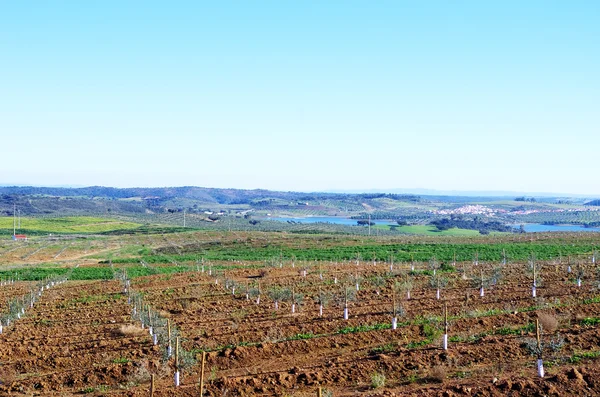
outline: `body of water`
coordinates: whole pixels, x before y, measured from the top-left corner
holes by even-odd
[[[580,225],[555,225],[533,224],[524,224],[524,228],[526,232],[600,232],[600,228],[586,228]],[[520,227],[519,223],[517,225],[511,225],[516,228]]]
[[[580,225],[555,225],[533,224],[524,224],[525,231],[528,232],[600,232],[600,228],[586,228]],[[269,217],[268,220],[280,221],[282,222],[293,221],[299,223],[315,223],[319,222],[353,226],[357,225],[357,221],[358,220],[340,217],[301,217],[297,218],[289,217]],[[396,221],[386,220],[373,220],[374,223],[381,225],[395,225]],[[520,224],[511,225],[516,228],[520,228]]]

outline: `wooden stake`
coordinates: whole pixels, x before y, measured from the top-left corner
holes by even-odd
[[[320,397],[322,397],[322,389],[323,388],[319,387],[317,392],[317,396]]]
[[[445,333],[448,334],[448,311],[447,304],[445,301],[444,306],[444,319],[445,329]]]
[[[393,317],[396,317],[396,303],[395,290],[393,285],[392,285],[393,303]]]
[[[155,375],[153,374],[151,374],[151,384],[150,393],[150,397],[154,397],[155,389]]]
[[[484,278],[483,269],[481,269],[480,278],[480,287],[482,288],[484,287],[483,283],[484,285]]]
[[[171,328],[170,319],[167,319],[167,323],[168,339],[168,347],[172,346],[171,345]]]
[[[344,287],[345,297],[345,303],[344,307],[347,308],[348,306],[348,289],[345,285]]]
[[[540,319],[536,318],[536,336],[538,351],[538,357],[540,360],[542,355],[541,352],[541,340],[540,331],[539,320]]]
[[[204,382],[204,373],[205,361],[206,353],[204,350],[202,353],[201,369],[200,388],[200,395],[201,397],[203,396]]]
[[[179,361],[178,363],[179,357],[179,337],[176,338],[175,355],[175,363],[176,371],[180,370],[179,369]]]

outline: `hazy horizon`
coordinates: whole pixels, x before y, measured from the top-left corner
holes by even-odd
[[[304,193],[332,193],[355,194],[385,193],[394,194],[412,194],[424,196],[451,196],[474,197],[512,197],[516,196],[539,197],[547,197],[558,198],[562,197],[571,198],[594,198],[599,196],[592,194],[583,194],[564,192],[538,192],[516,191],[479,191],[457,190],[441,190],[422,188],[373,188],[369,189],[349,189],[327,190],[282,190],[286,191]],[[92,185],[49,185],[15,184],[8,184],[0,183],[0,187],[27,187],[50,188],[80,189],[84,188],[99,187],[122,189],[182,188],[187,187],[214,189],[264,190],[271,191],[283,191],[281,190],[260,188],[250,189],[245,189],[234,187],[220,187],[189,185],[141,186],[126,186]]]
[[[0,15],[0,50],[5,61],[0,64],[0,129],[5,133],[0,179],[5,184],[135,186],[200,186],[299,191],[370,190],[384,186],[451,191],[565,192],[559,194],[600,195],[592,176],[600,172],[597,158],[600,92],[599,3],[546,1],[460,2],[349,1],[261,2],[119,2],[112,0],[93,4],[80,2],[6,3]]]

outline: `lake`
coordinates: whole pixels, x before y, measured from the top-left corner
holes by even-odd
[[[524,228],[526,232],[600,232],[600,228],[586,228],[580,225],[555,225],[533,224],[524,224]],[[521,226],[518,224],[516,225],[510,225],[515,228],[519,228]]]
[[[300,217],[296,218],[292,217],[269,217],[268,220],[271,220],[284,222],[293,221],[299,223],[328,223],[352,226],[356,226],[358,220],[340,217]],[[528,224],[524,224],[525,231],[528,232],[600,232],[600,228],[586,228],[580,225],[553,225],[535,224],[532,223]],[[372,220],[375,224],[382,225],[393,225],[398,224],[394,221],[388,220]],[[515,228],[519,228],[520,224],[510,225]]]

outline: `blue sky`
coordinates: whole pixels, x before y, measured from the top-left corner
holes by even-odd
[[[1,184],[143,186],[196,186],[301,190],[420,188],[448,190],[498,190],[600,194],[598,149],[600,145],[600,23],[600,2],[594,1],[237,1],[95,1],[17,1],[0,4],[0,128],[2,140]]]

